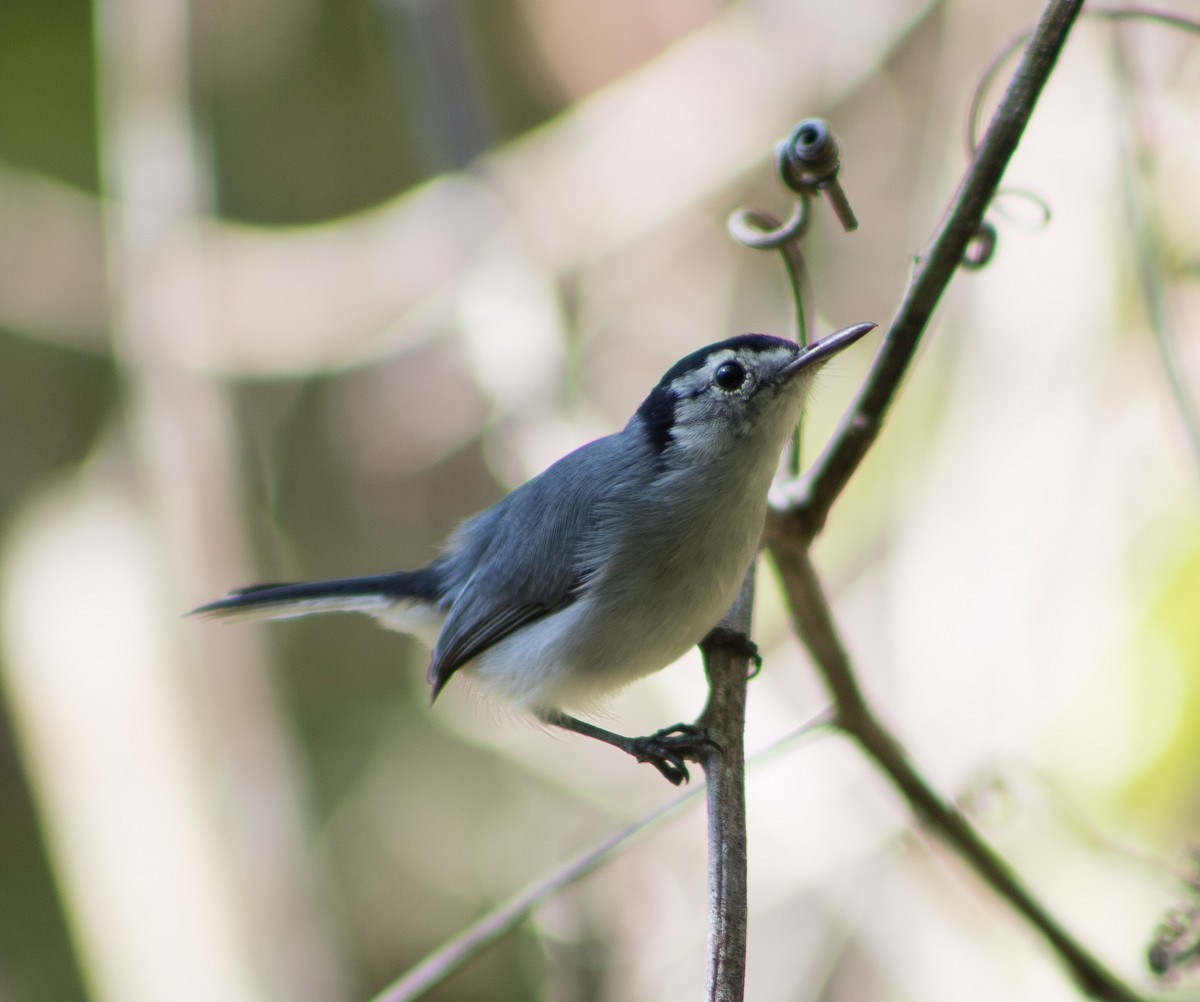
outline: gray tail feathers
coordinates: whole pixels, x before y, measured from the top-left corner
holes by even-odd
[[[287,618],[328,611],[356,611],[372,613],[407,599],[435,603],[442,597],[442,589],[433,566],[414,571],[403,571],[382,575],[290,584],[261,584],[234,590],[224,598],[194,609],[189,615],[217,618]]]

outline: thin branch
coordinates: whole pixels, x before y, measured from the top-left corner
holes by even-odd
[[[804,478],[792,487],[789,505],[773,517],[786,521],[804,538],[810,540],[822,529],[832,506],[878,436],[887,411],[916,352],[922,334],[945,289],[961,263],[971,241],[976,237],[987,209],[1083,4],[1081,0],[1052,0],[1045,9],[997,111],[928,249],[918,258],[914,275],[863,385],[831,441]]]
[[[698,722],[703,734],[713,742],[712,750],[702,761],[708,787],[708,946],[707,999],[711,1002],[740,1002],[744,994],[748,918],[744,735],[749,659],[745,651],[728,644],[706,642],[702,645],[709,688],[708,702]],[[755,571],[753,565],[747,574],[739,596],[721,623],[722,628],[739,637],[750,637]]]

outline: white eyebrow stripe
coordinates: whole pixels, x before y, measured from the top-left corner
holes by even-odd
[[[780,346],[762,350],[726,348],[713,352],[703,363],[677,377],[672,384],[680,396],[695,396],[701,394],[711,385],[717,368],[728,361],[737,361],[746,366],[748,370],[755,370],[765,361],[769,369],[790,362],[795,354],[786,347]]]

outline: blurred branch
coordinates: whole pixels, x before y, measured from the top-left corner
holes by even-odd
[[[209,186],[195,155],[189,99],[189,0],[97,0],[95,11],[106,248],[113,347],[126,382],[129,447],[137,464],[139,501],[165,562],[179,577],[161,584],[194,594],[211,590],[213,580],[237,579],[245,550],[240,513],[228,488],[237,478],[229,403],[220,387],[177,366],[178,347],[204,342],[214,325],[202,280],[197,219]],[[209,739],[202,753],[196,752],[188,790],[172,792],[208,823],[207,864],[222,877],[206,889],[220,902],[208,928],[193,907],[159,908],[151,928],[116,944],[129,977],[111,977],[100,996],[128,1001],[164,998],[162,988],[131,992],[133,976],[153,985],[163,968],[188,982],[192,963],[219,977],[208,995],[227,999],[271,998],[333,1002],[351,995],[344,963],[320,904],[307,852],[304,799],[281,709],[252,638],[209,635],[205,674],[191,673],[187,722],[157,721],[148,731],[191,735],[194,728]],[[199,660],[177,618],[172,641],[181,658],[159,670],[182,675]],[[119,899],[107,902],[97,919],[102,937],[122,907]],[[143,784],[154,774],[141,768],[158,754],[150,749],[129,764]],[[147,728],[145,719],[113,720],[135,732]],[[159,810],[175,810],[173,798],[163,795]],[[232,941],[221,954],[209,944]],[[141,880],[154,882],[153,870],[143,870]]]
[[[210,218],[199,218],[194,280],[220,322],[192,340],[160,336],[159,350],[181,369],[278,375],[362,364],[442,335],[477,267],[501,243],[506,254],[523,257],[548,276],[570,275],[717,196],[749,169],[787,121],[794,119],[796,95],[826,105],[842,99],[906,37],[928,0],[860,0],[859,17],[849,19],[835,4],[763,10],[754,5],[734,5],[638,71],[580,102],[547,125],[479,160],[469,173],[444,175],[366,211],[317,226],[263,228]],[[0,324],[42,337],[106,350],[103,328],[91,321],[103,306],[98,201],[0,166],[0,206],[7,224],[0,232]],[[824,41],[795,59],[796,33]],[[165,282],[180,281],[175,261],[161,262]]]
[[[599,845],[587,851],[555,872],[524,889],[462,931],[377,995],[371,1002],[411,1002],[442,981],[486,947],[497,941],[526,919],[537,906],[601,867],[636,838],[647,833],[697,799],[706,789],[698,785],[683,792]]]
[[[796,627],[834,699],[837,726],[856,740],[906,799],[919,818],[1045,938],[1066,965],[1083,991],[1093,998],[1126,1002],[1138,997],[1067,933],[1030,893],[952,804],[942,798],[912,763],[894,735],[880,722],[864,695],[836,627],[827,598],[810,559],[810,544],[825,524],[830,509],[876,439],[926,327],[944,291],[980,233],[982,220],[1082,7],[1082,0],[1049,0],[1003,98],[928,249],[919,257],[912,279],[864,383],[830,443],[804,479],[791,487],[787,503],[771,513],[766,540],[780,573]]]
[[[701,797],[708,789],[707,783],[686,790],[598,845],[588,850],[553,873],[524,889],[461,932],[376,996],[371,1002],[411,1002],[439,983],[488,946],[497,941],[527,918],[536,907],[605,865],[636,840],[661,825]],[[747,768],[757,766],[776,756],[802,738],[810,736],[831,724],[830,714],[822,713],[797,727],[746,759]]]
[[[104,242],[98,200],[44,177],[11,168],[0,161],[0,248],[0,327],[74,348],[105,354],[108,350],[106,324],[109,308],[104,269]]]
[[[1147,208],[1150,166],[1144,156],[1146,128],[1135,99],[1128,54],[1119,33],[1114,31],[1112,42],[1113,61],[1116,69],[1120,119],[1117,128],[1121,186],[1125,211],[1133,236],[1138,277],[1147,318],[1167,381],[1195,460],[1200,468],[1200,414],[1184,380],[1184,366],[1176,347],[1177,334],[1169,301],[1163,243]],[[1189,22],[1190,30],[1200,30],[1200,23]]]

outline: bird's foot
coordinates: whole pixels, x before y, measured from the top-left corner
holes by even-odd
[[[748,678],[754,678],[762,669],[763,661],[757,645],[743,632],[723,626],[716,626],[702,640],[699,646],[705,654],[713,647],[723,647],[749,660],[753,666]]]
[[[693,724],[677,724],[643,737],[627,739],[628,743],[626,750],[639,762],[653,765],[668,781],[677,786],[690,781],[690,774],[685,761],[690,760],[700,762],[715,751],[720,751],[720,745]]]

